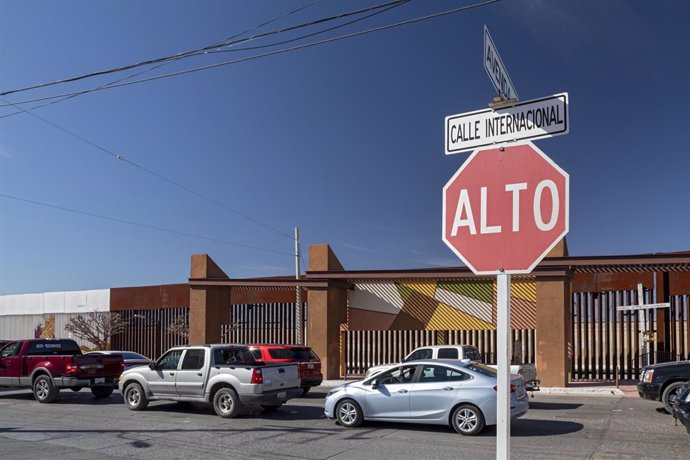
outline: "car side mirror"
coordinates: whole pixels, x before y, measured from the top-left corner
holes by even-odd
[[[257,359],[256,361],[255,359],[255,365],[261,366],[265,365],[265,362],[262,360]]]
[[[148,366],[151,370],[155,370],[156,366],[156,363],[154,362],[150,362]]]
[[[371,383],[372,389],[376,389],[379,385],[379,380],[380,379],[376,378],[371,381]]]

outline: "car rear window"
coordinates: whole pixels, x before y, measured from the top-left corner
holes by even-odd
[[[474,371],[483,375],[495,378],[497,374],[496,370],[483,364],[477,363],[472,363],[467,366],[467,369]]]
[[[26,355],[68,355],[81,354],[81,350],[76,342],[72,340],[64,339],[66,340],[49,340],[31,341],[27,350]]]
[[[257,362],[248,347],[228,347],[226,348],[218,348],[214,349],[214,363],[217,365],[253,365]]]
[[[276,359],[293,359],[292,353],[291,350],[284,348],[269,348],[268,352],[271,358]]]
[[[470,346],[468,346],[463,348],[463,352],[465,359],[468,359],[474,361],[482,361],[482,358],[480,353],[476,347]]]
[[[309,348],[292,348],[293,359],[300,361],[319,361],[319,359],[315,353]]]
[[[123,352],[122,355],[123,359],[134,360],[146,360],[149,358],[147,358],[142,355],[136,353],[130,352]]]

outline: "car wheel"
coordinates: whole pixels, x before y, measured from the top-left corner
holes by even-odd
[[[476,407],[472,405],[466,404],[456,408],[452,415],[452,426],[459,434],[471,436],[478,434],[483,430],[485,423],[482,412]]]
[[[217,415],[223,418],[232,418],[238,416],[242,408],[242,407],[236,392],[230,388],[225,387],[218,390],[213,397],[213,407]]]
[[[336,418],[340,425],[347,428],[353,428],[359,426],[363,423],[363,413],[358,403],[351,399],[346,399],[339,402],[336,407]]]
[[[103,399],[109,397],[112,393],[114,389],[113,387],[107,386],[105,387],[93,387],[92,386],[91,391],[93,395],[96,399]]]
[[[133,410],[144,410],[148,405],[148,399],[142,387],[139,383],[130,383],[126,388],[123,395],[125,403],[128,409]]]
[[[666,387],[662,394],[662,398],[661,400],[664,405],[665,410],[670,414],[673,414],[673,408],[669,400],[672,395],[677,395],[678,391],[686,382],[673,382]]]
[[[51,378],[47,375],[40,375],[34,380],[33,389],[34,396],[36,400],[42,403],[50,403],[59,398],[59,390],[53,383]]]
[[[264,410],[268,412],[274,412],[278,410],[282,405],[283,404],[262,404],[261,406],[263,409]]]

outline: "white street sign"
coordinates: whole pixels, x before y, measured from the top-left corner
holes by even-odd
[[[566,134],[569,132],[568,102],[568,93],[561,93],[555,95],[519,103],[511,107],[496,110],[486,109],[449,116],[445,117],[445,151],[446,155],[472,150],[501,143],[528,139],[532,140]]]
[[[629,311],[640,310],[651,309],[666,308],[670,308],[670,303],[655,303],[651,304],[634,305],[624,306],[619,306],[615,309],[618,311]]]
[[[491,81],[499,95],[506,99],[518,99],[518,95],[499,54],[486,25],[484,27],[484,67]]]

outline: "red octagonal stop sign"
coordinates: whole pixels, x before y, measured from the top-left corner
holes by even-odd
[[[569,230],[569,175],[557,165],[531,142],[507,147],[502,152],[499,148],[474,151],[443,188],[443,240],[475,274],[529,273]]]

